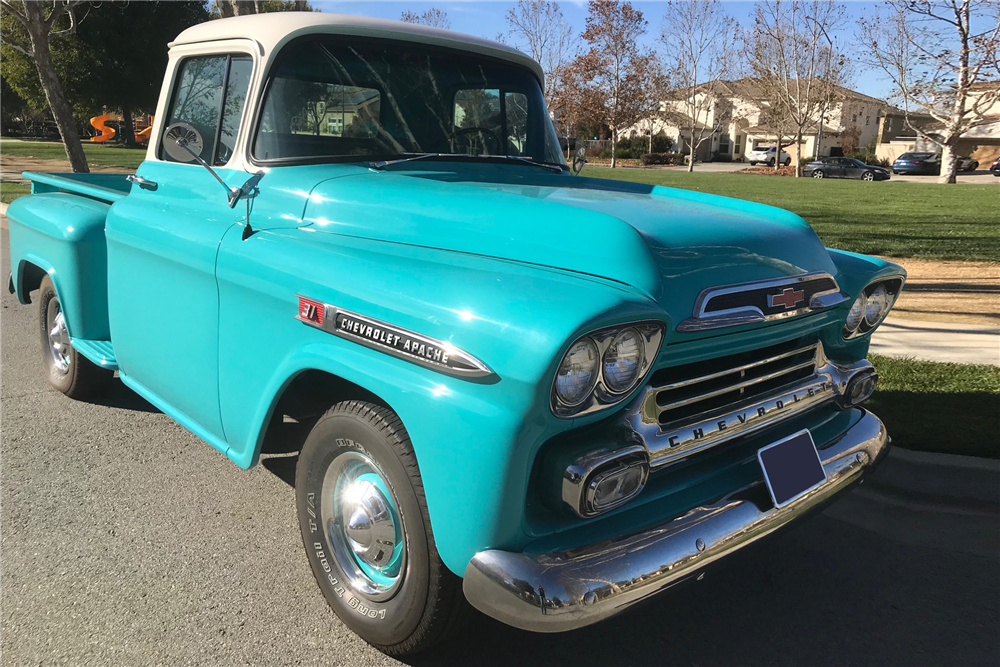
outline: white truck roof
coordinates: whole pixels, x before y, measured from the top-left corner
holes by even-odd
[[[523,53],[511,47],[489,40],[457,32],[402,22],[358,16],[316,12],[277,12],[207,21],[184,30],[169,46],[232,39],[247,39],[257,42],[266,60],[270,60],[279,48],[294,38],[310,34],[334,34],[394,39],[423,44],[454,48],[508,61],[529,69],[543,82],[543,73],[539,64]]]

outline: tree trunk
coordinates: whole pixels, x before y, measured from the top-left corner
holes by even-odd
[[[693,129],[692,127],[692,132],[690,136],[688,144],[689,146],[689,158],[687,167],[687,171],[691,174],[694,170],[695,152],[694,136]]]
[[[946,145],[942,147],[941,170],[938,182],[944,184],[953,184],[957,182],[956,176],[957,166],[956,154],[952,145]]]
[[[24,2],[23,6],[27,21],[27,26],[33,54],[41,85],[60,134],[72,171],[80,173],[89,173],[89,169],[69,102],[66,97],[60,80],[54,68],[51,57],[48,28],[43,17],[43,5],[39,2]]]
[[[802,175],[802,130],[800,128],[796,136],[796,156],[795,177],[797,178]]]
[[[617,136],[618,132],[614,129],[612,129],[611,134],[611,141],[612,151],[611,162],[611,168],[616,168],[616,158]]]
[[[129,107],[126,106],[122,108],[122,113],[121,138],[124,144],[129,147],[136,147],[134,125],[134,119],[131,111]]]

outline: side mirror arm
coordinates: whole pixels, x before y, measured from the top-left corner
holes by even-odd
[[[212,176],[224,187],[227,193],[229,207],[233,209],[243,193],[241,188],[229,187],[214,169],[188,146],[188,141],[182,137],[176,138],[176,144],[190,154],[194,160],[207,169]]]

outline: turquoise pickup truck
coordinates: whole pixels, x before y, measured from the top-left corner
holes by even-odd
[[[275,445],[297,449],[296,498],[305,552],[323,595],[344,623],[387,654],[400,655],[425,648],[450,633],[471,607],[525,631],[558,632],[594,624],[681,582],[699,580],[706,567],[821,506],[861,479],[889,450],[881,420],[861,407],[878,380],[866,356],[870,337],[900,294],[906,273],[884,260],[826,248],[802,218],[781,209],[683,190],[588,178],[567,167],[542,96],[542,71],[530,58],[501,44],[422,26],[327,14],[290,13],[219,20],[190,28],[173,41],[148,154],[134,175],[30,174],[34,193],[9,205],[11,288],[21,303],[37,302],[42,355],[51,385],[71,398],[95,397],[116,378],[244,469]],[[278,442],[291,420],[309,434],[300,442]]]

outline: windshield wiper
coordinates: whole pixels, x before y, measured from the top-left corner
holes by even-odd
[[[540,162],[521,156],[499,155],[486,154],[482,155],[474,155],[450,153],[422,153],[396,159],[370,162],[368,166],[373,169],[381,170],[390,165],[424,159],[438,159],[483,160],[487,161],[496,160],[507,160],[522,164],[539,167],[561,174],[566,168],[556,163]]]

